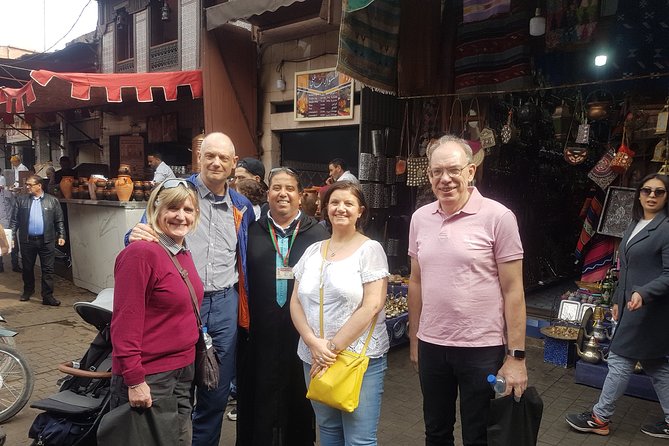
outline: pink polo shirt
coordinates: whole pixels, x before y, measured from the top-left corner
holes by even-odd
[[[500,203],[483,197],[476,188],[470,188],[471,195],[467,203],[460,211],[448,217],[441,211],[437,201],[422,207],[414,213],[411,219],[408,254],[420,264],[422,305],[418,338],[429,343],[446,346],[473,347],[495,346],[505,344],[504,304],[498,276],[497,264],[522,259],[523,251],[516,219],[513,213]]]

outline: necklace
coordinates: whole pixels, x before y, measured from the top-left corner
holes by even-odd
[[[329,247],[328,245],[328,250],[330,253],[329,257],[332,258],[336,255],[337,251],[338,252],[352,242],[355,237],[354,237],[349,240],[345,242],[340,246],[336,249],[333,249],[330,243]]]

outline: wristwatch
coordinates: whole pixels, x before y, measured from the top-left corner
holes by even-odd
[[[508,349],[507,351],[507,355],[517,359],[524,359],[526,356],[525,350],[513,349]]]

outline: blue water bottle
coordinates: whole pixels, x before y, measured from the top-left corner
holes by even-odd
[[[503,376],[497,376],[490,374],[487,378],[488,383],[491,385],[496,394],[503,394],[506,390],[506,382]]]
[[[208,330],[206,326],[202,326],[202,331],[205,344],[206,348],[209,349],[213,346],[213,341],[210,335],[208,334]]]

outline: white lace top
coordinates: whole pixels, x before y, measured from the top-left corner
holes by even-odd
[[[389,275],[386,255],[380,244],[373,240],[367,240],[351,255],[345,259],[333,261],[326,260],[323,266],[324,294],[324,337],[330,340],[341,328],[361,305],[363,297],[363,284],[385,278]],[[321,265],[323,261],[321,253],[321,241],[310,245],[293,270],[299,283],[298,296],[309,325],[316,335],[320,335],[320,326],[319,322]],[[378,315],[372,336],[366,354],[370,358],[382,357],[389,350],[389,341],[385,321],[385,313],[383,309]],[[298,345],[298,356],[306,363],[312,364],[310,350],[301,338]],[[348,349],[360,353],[369,331],[365,331]]]

